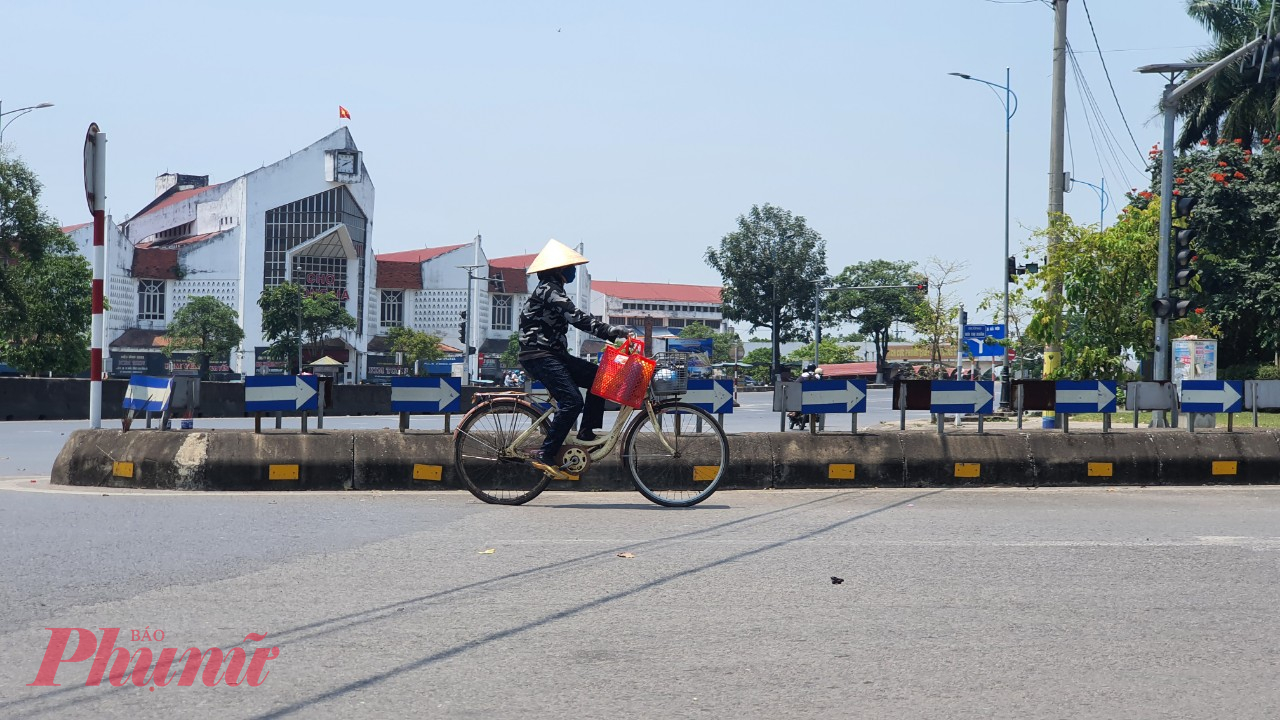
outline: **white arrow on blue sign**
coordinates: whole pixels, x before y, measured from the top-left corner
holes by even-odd
[[[970,354],[976,357],[1003,357],[1006,352],[1005,347],[995,342],[989,343],[985,341],[990,340],[1002,340],[1005,336],[1005,324],[980,325],[965,325],[963,335]]]
[[[460,411],[461,379],[450,377],[404,377],[392,379],[391,400],[391,408],[393,412],[424,413],[456,413]]]
[[[291,376],[287,375],[272,375],[268,376],[245,376],[245,412],[312,411],[318,409],[318,380],[316,376],[306,375]]]
[[[1056,381],[1055,388],[1055,411],[1065,413],[1116,413],[1116,383],[1112,381],[1065,381]]]
[[[931,398],[930,413],[968,413],[989,414],[993,412],[994,385],[993,381],[931,381]]]
[[[1205,380],[1183,380],[1181,386],[1180,407],[1183,412],[1192,413],[1239,413],[1243,407],[1243,381]]]
[[[825,379],[809,381],[801,384],[801,412],[808,414],[845,413],[866,413],[866,380]]]
[[[132,375],[123,402],[123,408],[135,411],[162,412],[167,408],[171,396],[172,378],[140,375]]]
[[[695,405],[711,413],[732,413],[733,407],[733,381],[725,379],[704,379],[690,378],[688,382],[687,392],[681,398],[683,402]]]

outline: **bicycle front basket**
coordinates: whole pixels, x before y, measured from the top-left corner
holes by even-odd
[[[688,363],[689,353],[668,351],[655,353],[656,366],[651,384],[653,391],[656,395],[680,395],[687,392],[688,382]]]

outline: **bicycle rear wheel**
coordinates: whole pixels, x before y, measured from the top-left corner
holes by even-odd
[[[512,447],[513,441],[537,422],[540,414],[522,402],[508,400],[486,402],[472,410],[460,423],[455,433],[455,467],[468,490],[477,498],[487,503],[510,505],[522,504],[534,498],[547,487],[550,478],[525,460],[522,450],[540,447],[545,435],[545,424],[534,431],[524,444],[529,448]]]
[[[723,429],[711,414],[693,405],[672,401],[655,405],[652,419],[646,411],[640,410],[626,432],[623,442],[623,463],[629,470],[637,490],[651,501],[664,506],[685,507],[697,504],[715,492],[729,462],[729,447]]]

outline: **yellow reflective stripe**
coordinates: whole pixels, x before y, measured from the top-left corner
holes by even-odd
[[[269,464],[268,480],[299,480],[299,466],[296,464]]]
[[[855,474],[856,468],[855,464],[845,464],[833,463],[828,465],[828,479],[855,479]]]
[[[954,463],[954,476],[958,478],[976,478],[980,477],[980,463]]]
[[[1113,464],[1109,462],[1089,462],[1087,465],[1087,476],[1092,477],[1112,477],[1113,473]]]
[[[437,481],[442,481],[442,465],[414,464],[412,476],[414,480]]]

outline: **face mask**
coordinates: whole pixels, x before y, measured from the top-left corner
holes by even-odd
[[[561,269],[561,274],[564,279],[565,283],[573,282],[576,277],[576,265]]]

